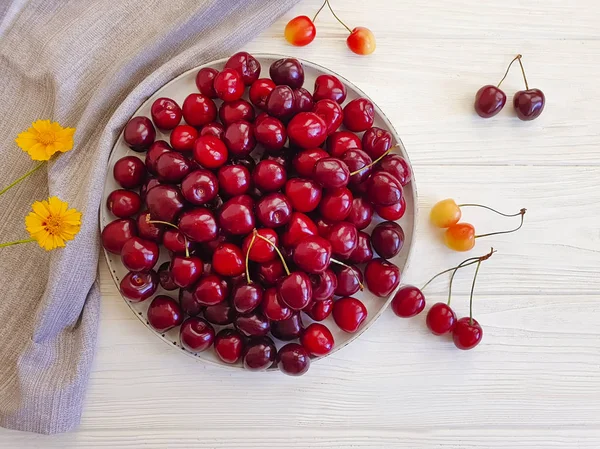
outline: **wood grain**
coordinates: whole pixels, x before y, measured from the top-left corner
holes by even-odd
[[[467,257],[446,250],[427,220],[428,209],[440,198],[453,197],[462,202],[482,202],[507,212],[528,208],[525,225],[519,233],[481,240],[469,255],[499,250],[481,269],[476,291],[475,316],[484,326],[484,342],[474,351],[459,353],[449,341],[428,334],[423,316],[403,321],[387,311],[357,342],[313,366],[309,374],[301,378],[230,371],[208,366],[183,356],[160,342],[134,317],[116,291],[103,261],[99,264],[103,306],[98,352],[81,429],[71,434],[48,437],[2,430],[0,448],[58,448],[352,448],[393,449],[540,448],[600,448],[600,147],[600,89],[596,86],[600,65],[600,7],[593,0],[488,0],[472,0],[413,2],[405,0],[331,0],[341,16],[350,26],[363,25],[374,29],[378,39],[378,50],[368,59],[347,52],[344,31],[325,10],[318,20],[318,39],[306,48],[292,48],[281,39],[283,26],[293,16],[317,10],[320,0],[307,0],[247,46],[248,51],[291,54],[320,63],[351,79],[380,105],[398,129],[411,156],[418,187],[421,213],[414,256],[403,282],[421,285],[433,274]],[[522,52],[530,83],[546,91],[547,109],[537,122],[521,123],[511,114],[509,107],[494,119],[484,121],[474,116],[471,103],[476,90],[483,84],[497,83],[511,57]],[[464,217],[484,232],[512,227],[516,222],[481,211],[467,210]],[[458,315],[466,316],[472,271],[464,270],[456,279],[453,302]],[[445,300],[447,279],[440,279],[426,290],[429,304]],[[508,96],[523,86],[519,72],[515,69],[504,84]]]

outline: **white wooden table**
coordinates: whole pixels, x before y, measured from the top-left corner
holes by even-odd
[[[238,373],[206,366],[172,350],[158,340],[130,313],[101,262],[103,305],[98,351],[82,424],[78,432],[50,437],[1,430],[0,447],[11,448],[290,448],[599,448],[600,442],[600,4],[594,0],[427,0],[333,1],[341,17],[351,26],[366,25],[377,35],[377,50],[371,57],[356,57],[345,48],[345,31],[326,10],[319,16],[317,40],[307,48],[292,48],[281,38],[286,21],[298,14],[313,15],[321,0],[306,0],[246,47],[248,51],[290,54],[326,65],[356,83],[380,105],[399,131],[410,154],[419,191],[420,221],[413,261],[403,280],[417,285],[465,256],[447,251],[426,219],[431,205],[443,197],[488,204],[508,212],[527,207],[526,223],[520,233],[481,240],[471,254],[483,254],[492,244],[499,252],[481,268],[474,313],[484,328],[484,342],[473,351],[459,352],[451,343],[432,336],[425,327],[424,316],[402,321],[389,311],[355,343],[311,367],[308,375],[296,379],[279,374]],[[537,121],[525,123],[514,117],[509,106],[493,120],[479,119],[472,110],[473,95],[482,84],[497,83],[511,57],[522,52],[531,87],[540,87],[547,96],[547,108]],[[467,314],[472,270],[458,274],[453,303],[459,315]],[[488,214],[465,213],[482,230],[502,229],[513,224]],[[510,99],[523,83],[517,67],[503,85]],[[426,291],[429,303],[444,299],[446,283],[443,279]]]

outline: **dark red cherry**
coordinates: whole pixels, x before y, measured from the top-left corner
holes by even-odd
[[[200,206],[199,208],[191,209],[184,212],[180,216],[178,225],[181,232],[190,240],[201,243],[210,241],[217,238],[218,232],[217,224],[214,216],[210,210]]]
[[[260,75],[261,69],[261,64],[255,57],[248,53],[242,51],[231,56],[225,65],[225,68],[236,70],[240,75],[245,85],[248,86],[254,83]]]
[[[173,100],[169,98],[162,97],[155,100],[151,107],[151,113],[152,119],[158,128],[162,130],[171,130],[180,123],[182,116],[182,111],[179,105]]]
[[[319,206],[319,210],[323,218],[330,221],[343,221],[348,215],[352,206],[353,198],[352,194],[348,188],[340,188],[339,189],[329,190],[324,193]]]
[[[207,306],[204,312],[204,318],[209,322],[213,324],[220,325],[227,325],[233,323],[237,315],[234,308],[226,301],[211,306]]]
[[[215,338],[215,331],[212,325],[202,318],[192,317],[186,320],[181,326],[180,331],[180,337],[181,345],[190,352],[199,353],[211,347]]]
[[[491,118],[500,112],[506,103],[506,95],[502,90],[495,86],[491,85],[486,85],[479,89],[475,98],[474,108],[478,115],[483,118]]]
[[[260,263],[268,262],[276,258],[277,254],[274,248],[279,246],[279,239],[277,233],[273,230],[269,228],[263,228],[256,231],[259,235],[269,240],[272,244],[267,243],[262,239],[257,237],[255,238],[253,234],[248,234],[244,239],[242,247],[243,253],[246,254],[250,248],[250,252],[248,255],[249,260]],[[254,240],[251,249],[250,246],[252,240]]]
[[[345,101],[347,93],[345,85],[336,77],[332,75],[321,75],[316,78],[314,88],[313,96],[315,101],[319,101],[325,99],[331,100],[341,104]]]
[[[251,232],[255,225],[255,219],[253,209],[253,200],[247,195],[241,195],[232,198],[223,204],[218,213],[218,221],[221,227],[228,233],[236,235],[245,235]]]
[[[270,330],[270,321],[260,313],[254,312],[248,314],[238,315],[234,323],[235,328],[246,336],[249,337],[253,337],[266,336]]]
[[[343,112],[344,114],[343,122],[345,127],[350,131],[357,132],[365,131],[373,125],[375,109],[371,101],[365,98],[358,98],[348,103],[344,108]]]
[[[229,165],[221,167],[218,172],[218,188],[224,193],[229,196],[235,196],[247,193],[251,186],[251,178],[250,171],[242,165],[236,164],[234,165]]]
[[[295,111],[295,100],[293,90],[288,86],[276,86],[269,94],[266,101],[266,110],[268,114],[281,120],[286,120],[290,118]]]
[[[191,151],[193,150],[194,143],[198,136],[198,132],[193,126],[187,125],[178,125],[172,130],[170,137],[170,143],[174,151],[184,152]]]
[[[322,301],[315,301],[307,307],[309,308],[303,310],[312,320],[317,321],[322,321],[328,318],[331,314],[333,309],[334,303],[333,299],[329,298]]]
[[[527,121],[533,120],[540,116],[544,109],[545,103],[545,97],[543,93],[540,89],[530,89],[522,91],[518,91],[513,98],[513,105],[517,115],[520,120]],[[471,348],[463,348],[467,350]],[[473,329],[477,327],[474,325]],[[475,345],[479,342],[480,338]],[[480,326],[479,329],[481,331]]]
[[[297,59],[291,58],[284,58],[276,61],[270,66],[269,73],[272,80],[278,85],[285,85],[290,86],[293,90],[302,87],[304,80],[304,70],[302,64]]]
[[[391,221],[387,221],[378,224],[373,230],[371,234],[371,241],[374,249],[380,256],[386,259],[390,259],[398,255],[404,243],[405,236],[402,227],[396,223]]]
[[[341,157],[342,162],[346,165],[350,173],[355,173],[350,176],[349,183],[352,186],[358,185],[366,181],[372,172],[370,165],[372,161],[368,154],[362,150],[354,149],[350,149],[344,153]]]
[[[190,161],[180,153],[172,151],[162,154],[158,159],[156,165],[156,169],[159,180],[163,183],[179,183],[191,170]]]
[[[312,178],[322,186],[327,189],[334,189],[344,187],[348,184],[350,177],[350,172],[348,167],[342,160],[332,157],[329,157],[318,160],[315,164],[313,171]]]
[[[330,264],[332,248],[331,243],[327,240],[319,236],[308,236],[299,241],[295,248],[293,255],[294,263],[302,270],[308,273],[319,273],[325,271]]]
[[[280,321],[275,321],[271,323],[271,332],[274,337],[280,340],[285,341],[295,340],[295,339],[299,338],[304,328],[301,317],[299,312],[294,312],[290,317]]]
[[[154,223],[150,223],[151,219],[149,211],[143,211],[138,217],[136,221],[138,233],[139,237],[143,238],[143,239],[152,241],[157,243],[161,242],[165,227],[164,225]]]
[[[248,102],[242,99],[241,99],[225,103],[219,108],[219,117],[223,125],[227,126],[235,122],[242,120],[250,122],[254,122],[255,114],[254,107]]]
[[[145,165],[140,159],[134,156],[125,156],[117,161],[114,166],[113,172],[114,178],[123,188],[130,189],[134,189],[141,186],[144,182],[146,178],[147,172]]]
[[[272,340],[267,337],[260,337],[258,338],[253,338],[247,346],[244,352],[243,359],[243,365],[245,369],[252,371],[262,371],[267,369],[272,366],[276,358],[277,350]]]
[[[368,198],[375,206],[389,206],[398,203],[402,199],[403,190],[399,181],[392,175],[386,172],[375,172],[369,179],[367,189]]]
[[[371,223],[374,210],[373,205],[363,197],[357,197],[353,199],[351,208],[349,213],[345,220],[352,224],[359,230],[365,229]]]
[[[289,318],[292,314],[292,310],[281,302],[278,297],[276,287],[271,287],[264,290],[262,301],[260,304],[260,309],[267,319],[274,321],[281,321]]]
[[[141,302],[152,296],[158,288],[159,280],[157,273],[152,270],[148,272],[130,272],[120,281],[120,293],[127,299],[132,302]]]
[[[156,178],[148,178],[144,184],[140,187],[140,197],[142,202],[145,203],[146,201],[146,196],[148,191],[154,187],[161,184]]]
[[[271,193],[261,198],[257,203],[255,209],[257,218],[265,227],[274,228],[287,224],[290,220],[292,212],[292,208],[290,203],[286,196],[280,193]]]
[[[214,81],[214,89],[218,97],[219,98],[226,102],[233,101],[240,99],[244,95],[245,86],[242,78],[238,71],[230,68],[226,68],[215,76]]]
[[[139,212],[141,205],[141,200],[139,195],[132,191],[120,189],[110,193],[107,199],[107,207],[117,218],[127,218]]]
[[[207,306],[213,306],[221,303],[225,301],[229,294],[229,287],[226,281],[218,275],[209,274],[204,276],[200,279],[193,292],[193,297],[200,305]]]
[[[193,291],[189,289],[179,289],[179,300],[180,306],[185,315],[191,316],[195,316],[200,314],[204,310],[204,306],[197,301],[193,294]]]
[[[367,287],[375,295],[383,298],[389,296],[392,292],[400,283],[400,272],[397,266],[383,259],[377,258],[368,262],[366,266],[364,275]]]
[[[322,196],[322,191],[320,186],[310,179],[298,178],[293,178],[288,180],[285,186],[285,194],[288,198],[294,210],[300,212],[310,212],[317,208]]]
[[[326,125],[326,135],[329,135],[335,132],[341,126],[343,119],[343,112],[341,106],[337,102],[330,100],[319,100],[314,106],[312,111],[318,116],[321,117]]]
[[[217,122],[212,122],[202,127],[199,136],[213,136],[219,138],[217,139],[222,139],[225,129],[223,125]]]
[[[357,245],[353,252],[350,254],[349,261],[356,264],[365,263],[369,261],[373,258],[373,253],[371,245],[371,240],[369,235],[363,231],[359,231],[357,237]]]
[[[296,154],[295,150],[285,147],[279,151],[274,154],[267,152],[263,153],[261,160],[270,160],[276,162],[282,166],[283,166],[286,171],[293,169],[291,163],[293,158]]]
[[[282,165],[272,160],[264,160],[258,163],[253,173],[253,181],[257,188],[264,192],[272,192],[281,189],[285,184],[287,180],[287,173]]]
[[[257,308],[263,299],[264,290],[257,283],[249,283],[244,282],[234,288],[232,295],[232,303],[237,312],[243,314],[252,312],[253,310]]]
[[[426,321],[427,326],[434,335],[443,335],[447,333],[452,332],[456,324],[457,318],[455,313],[448,304],[439,302],[433,305],[429,310],[427,314]]]
[[[483,330],[477,321],[468,317],[463,317],[457,321],[452,333],[454,343],[457,348],[463,350],[470,350],[479,344],[483,336]]]
[[[161,287],[166,290],[171,291],[179,289],[179,285],[178,287],[173,280],[173,278],[170,269],[170,262],[166,262],[161,264],[159,268],[157,273],[159,278],[159,282]]]
[[[363,133],[362,142],[363,150],[374,160],[381,156],[392,147],[393,136],[387,131],[377,127],[372,127]]]
[[[257,268],[256,275],[258,279],[263,285],[268,286],[272,286],[276,285],[279,280],[282,279],[285,274],[284,268],[282,263],[279,259],[275,259],[268,262],[260,263]]]
[[[333,318],[337,325],[344,331],[350,333],[355,333],[366,319],[368,314],[367,309],[361,301],[352,297],[346,297],[336,300],[333,307]]]
[[[328,153],[320,148],[313,148],[315,149],[310,149],[299,152],[294,158],[292,164],[298,175],[309,179],[312,175],[315,165],[317,161],[324,158],[329,157]]]
[[[357,246],[358,239],[358,235],[356,227],[350,223],[346,222],[339,222],[332,225],[327,238],[331,244],[332,248],[332,252],[334,256],[338,256],[344,259],[348,258]]]
[[[123,246],[127,240],[137,235],[137,228],[134,220],[130,219],[119,219],[111,222],[103,229],[101,236],[102,246],[109,252],[116,254],[120,254]]]
[[[226,163],[228,158],[228,151],[226,145],[218,138],[214,136],[206,135],[198,138],[195,142],[193,151],[194,159],[202,166],[209,169],[215,169],[220,167]]]
[[[402,186],[406,186],[410,181],[412,177],[410,167],[404,158],[397,154],[388,154],[379,162],[375,170],[376,171],[382,171],[387,172],[396,178],[400,182]]]
[[[362,150],[362,143],[359,137],[354,133],[347,131],[338,131],[329,135],[327,142],[327,149],[332,157],[341,157],[346,151],[354,149],[355,150]]]
[[[299,242],[308,236],[314,236],[318,235],[318,230],[316,224],[305,214],[298,212],[292,212],[289,222],[282,236],[282,242],[285,247],[293,248]]]
[[[183,118],[190,125],[196,127],[201,127],[215,120],[216,119],[217,111],[215,104],[207,95],[192,93],[186,97],[182,106]]]
[[[334,272],[329,269],[328,269],[316,274],[312,274],[310,277],[313,292],[312,299],[316,301],[322,301],[332,297],[337,287],[337,278]]]
[[[406,210],[406,202],[403,196],[399,203],[394,204],[389,206],[375,206],[375,210],[378,215],[382,218],[386,220],[393,221],[399,220],[404,214]]]
[[[174,220],[184,208],[184,199],[179,189],[176,187],[168,185],[158,185],[147,192],[146,199],[150,214],[152,220],[158,220],[162,221],[173,222]]]
[[[162,140],[158,140],[153,143],[148,150],[146,154],[145,160],[145,164],[148,172],[155,175],[156,173],[156,163],[159,157],[163,154],[172,150],[170,146],[167,142]]]
[[[285,374],[292,376],[300,376],[307,372],[310,366],[310,356],[304,347],[295,343],[289,343],[281,348],[278,353],[276,359],[279,370]]]
[[[154,242],[142,239],[138,237],[133,237],[123,244],[121,252],[121,261],[128,270],[133,272],[148,271],[152,269],[158,260],[159,252],[159,248]]]
[[[154,298],[150,304],[147,313],[147,318],[150,325],[158,332],[164,332],[182,323],[183,315],[178,303],[169,296],[159,295]]]
[[[195,284],[200,278],[203,272],[203,263],[201,259],[195,256],[185,257],[187,256],[175,255],[171,261],[171,272],[174,283],[182,288],[188,288]]]
[[[234,364],[241,358],[244,347],[244,337],[237,331],[230,329],[223,329],[215,336],[214,343],[215,352],[222,361],[228,364]]]
[[[287,276],[280,281],[277,287],[278,297],[281,302],[289,307],[293,310],[301,310],[309,304],[312,298],[312,285],[310,279],[306,273],[298,271],[296,271]]]
[[[249,98],[253,105],[262,110],[266,110],[267,99],[269,95],[276,85],[273,81],[267,78],[262,78],[253,82],[249,90]]]
[[[254,126],[254,134],[256,141],[262,145],[266,149],[271,152],[278,152],[283,148],[287,139],[287,132],[285,127],[279,119],[267,116],[259,121],[257,120]]]
[[[294,90],[294,108],[296,113],[303,112],[311,112],[314,106],[313,98],[310,92],[303,88],[299,88]]]
[[[138,116],[132,118],[126,125],[123,133],[125,142],[127,143],[132,150],[139,152],[144,151],[149,148],[154,141],[156,136],[156,132],[151,120],[148,117]]]
[[[351,266],[341,266],[336,268],[336,277],[337,285],[334,292],[336,296],[350,296],[361,290],[363,278],[362,272],[358,268]]]
[[[396,315],[400,317],[407,318],[415,316],[422,312],[426,303],[424,294],[416,287],[409,285],[400,288],[396,293],[391,303],[391,308]]]
[[[242,250],[234,244],[228,243],[224,243],[216,249],[213,255],[212,262],[213,270],[218,274],[225,276],[237,276],[243,274],[245,270],[245,265]]]
[[[318,323],[312,323],[305,329],[300,338],[300,342],[304,348],[308,351],[309,354],[316,356],[323,356],[329,353],[334,348],[334,339],[330,330],[325,325]]]
[[[192,204],[197,205],[203,205],[212,201],[217,196],[219,189],[219,184],[216,176],[211,172],[207,170],[196,170],[187,175],[183,180],[181,184],[181,191],[185,199]]]
[[[200,92],[204,95],[212,99],[217,98],[217,95],[214,89],[214,79],[219,72],[215,69],[206,67],[199,70],[196,76],[195,81],[197,87]]]
[[[227,127],[223,136],[223,140],[230,153],[234,156],[243,158],[248,156],[252,151],[256,145],[256,141],[254,137],[253,128],[251,124],[245,121],[240,121],[232,124]]]

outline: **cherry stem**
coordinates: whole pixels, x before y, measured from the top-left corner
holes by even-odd
[[[248,284],[252,283],[249,271],[249,254],[256,240],[257,232],[255,231],[254,230],[252,238],[250,242],[246,253],[245,260],[246,276],[247,282]]]
[[[519,60],[519,63],[521,63],[520,61],[522,57],[521,53],[520,55],[519,53],[510,63],[508,66],[506,71],[503,77],[497,85],[498,89],[507,76],[509,72],[511,67],[515,61]]]
[[[330,258],[330,261],[350,269],[352,273],[357,279],[359,286],[360,290],[362,291],[364,290],[364,286],[360,280],[360,279],[354,268],[342,262],[332,258]]]
[[[317,17],[324,7],[326,6],[327,2],[326,0],[321,6],[314,16],[312,22],[313,20],[313,24],[314,23]]]
[[[421,289],[422,291],[435,279],[443,274],[474,264],[479,261],[483,261],[488,259],[497,251],[491,248],[490,252],[482,256],[469,258],[465,260],[458,265],[454,267],[445,270],[437,274],[430,279]]]
[[[4,194],[7,191],[16,185],[23,180],[30,176],[44,165],[46,161],[42,161],[36,166],[32,169],[17,179],[7,186],[1,190],[0,191],[0,195]]]
[[[27,239],[14,241],[0,244],[0,248],[2,248],[19,244],[32,242],[36,240],[32,238],[31,239]]]
[[[325,2],[328,6],[331,12],[338,22],[342,24],[348,31],[350,33],[352,33],[352,30],[336,15],[333,9],[330,4],[329,0],[325,0],[327,1]]]
[[[523,76],[523,77],[525,84],[527,90],[529,90],[529,88],[525,72],[524,67],[522,63],[521,58],[518,58],[520,66]]]
[[[450,305],[451,301],[452,287],[454,278],[459,268],[461,268],[465,266],[471,265],[475,263],[480,263],[480,261],[478,257],[474,257],[474,258],[467,259],[461,263],[454,269],[450,278],[449,285],[448,294],[447,305]],[[469,263],[465,262],[469,261]]]
[[[469,324],[472,325],[473,323],[473,294],[477,276],[481,263],[481,261],[479,261],[476,268],[474,276],[470,294],[470,320]]]
[[[400,145],[396,144],[386,151],[380,156],[369,164],[355,171],[350,173],[350,177],[351,176],[358,174],[364,170],[369,168],[375,165],[391,152],[396,148],[400,147],[398,146]]]
[[[255,236],[265,241],[274,248],[281,260],[287,275],[289,276],[291,273],[286,263],[284,256],[276,245],[268,239],[259,234],[255,229],[254,232]]]
[[[147,219],[146,222],[149,224],[160,224],[169,226],[179,231],[179,227],[169,222],[157,220],[151,220]],[[182,233],[185,243],[185,251],[186,257],[190,257],[189,248],[189,243],[185,235]]]
[[[519,225],[519,226],[514,229],[510,230],[494,232],[485,234],[477,235],[473,238],[479,238],[496,235],[512,233],[518,231],[522,226],[524,222],[524,216],[526,212],[526,208],[522,208],[518,214],[512,215],[515,216],[520,215],[521,217],[521,221]]]
[[[513,217],[521,215],[525,212],[522,211],[527,209],[522,209],[518,212],[514,214],[506,214],[487,206],[479,204],[473,203],[467,203],[463,204],[459,204],[458,207],[478,207],[486,209],[494,212],[505,217]]]

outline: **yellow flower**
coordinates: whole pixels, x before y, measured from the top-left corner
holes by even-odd
[[[73,147],[73,136],[75,132],[75,128],[64,128],[56,122],[50,122],[50,120],[38,120],[33,122],[31,127],[19,134],[15,141],[22,150],[27,152],[33,160],[42,161],[47,161],[57,152],[65,152],[70,151]]]
[[[75,235],[79,232],[81,224],[81,213],[75,209],[68,209],[68,203],[65,202],[54,196],[44,201],[33,203],[32,210],[25,219],[26,228],[33,240],[37,241],[40,246],[48,251],[56,248],[65,246],[65,242],[74,239]]]

